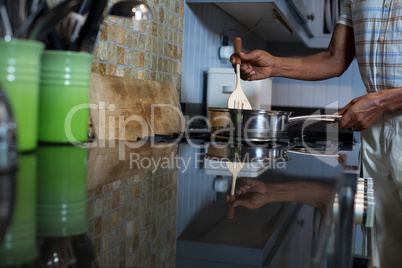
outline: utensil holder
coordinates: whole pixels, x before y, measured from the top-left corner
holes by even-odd
[[[9,101],[14,114],[17,127],[17,145],[20,152],[35,150],[37,146],[37,139],[39,99],[39,87],[41,64],[41,58],[44,48],[44,44],[39,42],[27,40],[20,40],[14,39],[9,42],[0,40],[0,82]]]
[[[88,123],[89,107],[88,109],[91,66],[93,55],[88,53],[65,51],[44,51],[42,58],[42,65],[40,85],[39,134],[38,140],[42,142],[57,143],[67,143],[86,142],[88,133]]]
[[[37,206],[38,228],[38,236],[45,237],[58,237],[76,235],[84,233],[88,231],[88,227],[86,209],[86,181],[87,149],[69,145],[40,145],[38,149],[38,190]]]

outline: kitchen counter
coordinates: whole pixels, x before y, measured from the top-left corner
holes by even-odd
[[[231,178],[226,175],[215,175],[213,171],[204,169],[204,158],[207,148],[198,148],[182,142],[178,145],[158,142],[158,149],[146,142],[137,148],[132,144],[107,144],[89,149],[67,146],[40,145],[37,151],[19,156],[19,171],[16,177],[13,216],[7,235],[12,243],[0,246],[0,257],[4,257],[0,264],[33,263],[37,265],[57,253],[59,260],[66,257],[61,249],[71,249],[82,268],[96,262],[99,267],[152,267],[156,266],[173,267],[253,267],[261,266],[279,267],[295,267],[294,262],[309,264],[313,255],[319,262],[328,259],[328,253],[317,250],[328,243],[327,227],[324,223],[333,216],[332,210],[335,195],[339,194],[345,182],[345,169],[350,164],[343,159],[325,156],[319,157],[288,153],[290,161],[274,163],[253,179],[275,185],[285,184],[292,190],[278,202],[271,202],[254,211],[237,206],[233,220],[227,219],[227,205],[224,201],[224,195]],[[328,192],[324,201],[313,191],[310,196],[308,191],[321,188]],[[303,185],[304,195],[296,195],[293,185]],[[347,152],[351,155],[346,161],[353,161],[355,148]],[[299,251],[294,258],[286,258],[288,253]],[[314,227],[318,221],[319,229]],[[357,175],[352,171],[355,180]]]
[[[276,198],[257,209],[251,210],[236,206],[233,220],[227,219],[227,205],[223,199],[231,181],[230,173],[222,173],[225,167],[219,165],[213,170],[202,161],[204,155],[209,153],[208,148],[204,149],[181,144],[179,152],[185,159],[189,159],[189,170],[179,174],[177,188],[178,204],[176,228],[177,236],[177,267],[311,267],[313,259],[320,268],[329,258],[328,253],[317,250],[327,247],[329,230],[335,226],[328,223],[333,217],[334,197],[341,193],[350,178],[344,172],[348,169],[352,175],[352,181],[356,182],[356,167],[352,167],[359,148],[355,146],[345,151],[340,150],[339,154],[347,153],[350,157],[316,156],[288,152],[289,162],[270,162],[263,172],[251,172],[252,166],[242,168],[250,169],[249,174],[254,174],[255,178],[249,179],[267,183],[272,189],[281,189],[271,194]],[[338,232],[338,239],[343,236]]]

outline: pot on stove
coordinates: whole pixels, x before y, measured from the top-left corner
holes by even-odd
[[[306,116],[290,117],[292,112],[284,111],[253,110],[249,110],[222,108],[209,107],[209,122],[212,133],[212,135],[219,138],[252,141],[266,141],[286,137],[289,125],[301,121],[310,120],[334,122],[342,116],[336,115],[312,115]]]

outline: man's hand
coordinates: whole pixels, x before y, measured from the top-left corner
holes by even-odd
[[[354,99],[337,113],[342,116],[339,122],[340,127],[351,130],[360,131],[365,129],[369,127],[385,112],[381,105],[381,101],[383,92],[377,92],[373,93],[369,93]]]
[[[235,207],[240,205],[248,209],[255,209],[260,207],[269,202],[270,200],[266,184],[261,181],[248,178],[239,178],[236,184],[235,197],[234,201],[231,197],[229,192],[226,196],[226,202],[231,202],[230,206],[231,205]]]
[[[274,61],[274,57],[270,54],[262,50],[255,50],[250,52],[240,52],[237,56],[241,58],[242,62],[240,68],[241,72],[240,75],[243,80],[251,81],[255,80],[259,80],[271,77],[273,69],[275,66]],[[235,58],[234,53],[230,58],[233,68],[235,68]]]

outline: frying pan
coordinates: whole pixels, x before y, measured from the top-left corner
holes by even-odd
[[[251,110],[234,109],[209,107],[209,122],[212,133],[215,137],[227,139],[244,139],[248,141],[262,141],[282,138],[286,136],[289,125],[302,121],[309,120],[334,122],[342,116],[336,115],[310,115],[306,116],[290,117],[292,112],[284,111]]]

